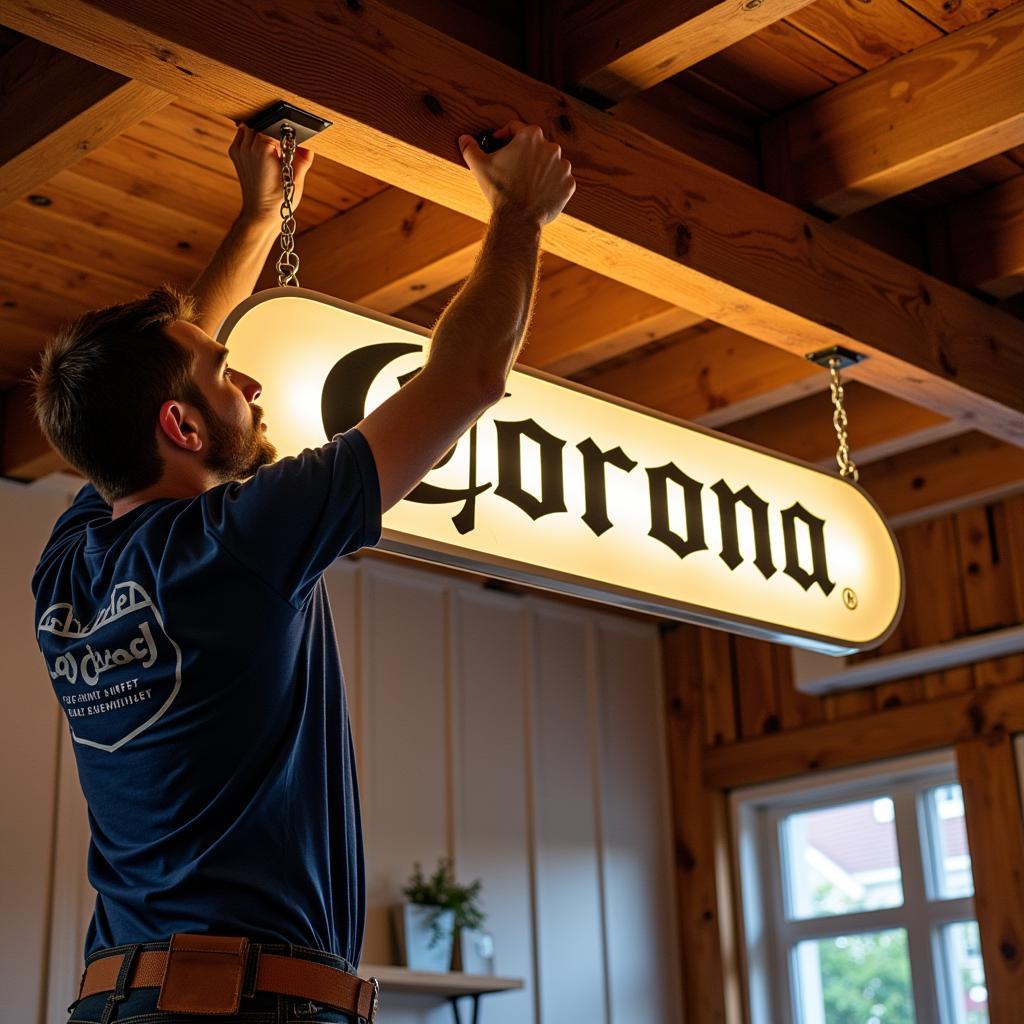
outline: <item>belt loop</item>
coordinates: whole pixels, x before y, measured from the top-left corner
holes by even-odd
[[[104,1006],[99,1024],[108,1024],[112,1019],[116,1005],[126,998],[126,991],[141,948],[141,944],[132,944],[123,956],[116,980],[115,987],[111,992]]]
[[[255,996],[259,964],[262,948],[259,943],[251,943],[248,949],[248,956],[245,969],[241,994],[242,998],[251,998]]]

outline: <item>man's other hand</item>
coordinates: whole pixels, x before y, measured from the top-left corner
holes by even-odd
[[[242,215],[247,219],[259,222],[277,220],[280,216],[280,207],[283,199],[280,146],[278,142],[268,136],[250,129],[244,124],[240,124],[228,151],[236,170],[242,193]],[[293,209],[297,208],[301,199],[305,177],[315,155],[309,150],[296,146],[293,157],[294,194],[292,200]]]
[[[542,130],[538,125],[513,120],[492,133],[495,139],[511,139],[508,145],[492,154],[485,154],[471,135],[460,135],[459,144],[464,160],[475,176],[493,209],[508,206],[515,207],[543,227],[557,217],[576,190],[570,162],[562,157],[560,146],[546,140]]]

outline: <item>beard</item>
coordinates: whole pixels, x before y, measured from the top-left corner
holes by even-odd
[[[252,421],[248,427],[239,427],[220,418],[209,407],[205,410],[208,432],[208,444],[205,465],[222,483],[241,480],[250,477],[262,466],[274,462],[277,457],[276,448],[261,431],[263,411],[259,406],[251,405]]]

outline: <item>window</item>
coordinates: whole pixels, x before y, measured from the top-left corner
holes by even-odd
[[[973,886],[962,795],[953,761],[947,754],[814,778],[813,786],[796,783],[738,791],[733,797],[746,938],[751,1016],[756,1024],[988,1024],[987,995],[973,904]]]

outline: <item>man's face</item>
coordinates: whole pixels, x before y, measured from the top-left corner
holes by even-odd
[[[262,391],[259,382],[230,366],[226,347],[212,339],[198,326],[182,321],[176,321],[166,327],[167,333],[197,354],[193,380],[204,400],[205,408],[200,408],[206,430],[204,465],[222,482],[243,479],[252,475],[259,467],[273,462],[277,456],[276,447],[267,439],[263,411],[254,401]]]

